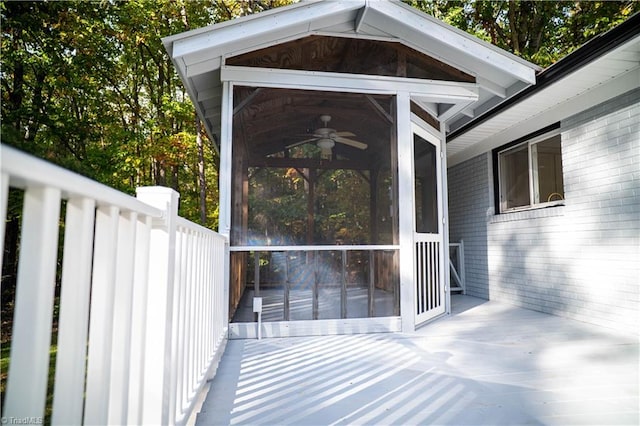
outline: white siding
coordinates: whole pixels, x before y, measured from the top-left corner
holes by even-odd
[[[491,180],[488,176],[489,154],[484,154],[454,167],[449,171],[450,223],[452,240],[465,239],[467,271],[486,271],[486,275],[467,272],[469,293],[540,311],[551,313],[622,330],[638,332],[640,323],[640,90],[634,90],[613,100],[575,115],[561,123],[565,193],[565,206],[493,216]],[[487,252],[482,253],[483,241]]]

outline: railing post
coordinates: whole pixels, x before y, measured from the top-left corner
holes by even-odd
[[[170,409],[170,400],[175,397],[175,389],[171,389],[171,371],[175,366],[172,357],[173,299],[174,295],[176,226],[179,193],[169,188],[161,187],[145,187],[137,189],[137,199],[164,211],[163,218],[154,222],[150,234],[148,282],[147,328],[145,350],[143,410],[143,424],[158,424],[169,425],[174,423],[175,418]]]

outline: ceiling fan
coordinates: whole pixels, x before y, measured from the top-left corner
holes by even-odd
[[[315,142],[317,146],[321,148],[321,157],[324,159],[332,159],[332,149],[335,145],[336,142],[362,150],[367,149],[368,145],[362,142],[346,138],[348,137],[357,136],[349,131],[337,132],[335,129],[327,127],[332,117],[329,115],[321,115],[320,119],[323,124],[323,127],[316,129],[313,133],[311,138],[297,142],[285,147],[290,148],[308,143]]]

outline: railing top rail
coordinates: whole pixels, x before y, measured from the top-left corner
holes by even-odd
[[[112,205],[126,211],[133,211],[153,217],[162,217],[162,211],[146,204],[133,197],[90,179],[3,144],[0,147],[1,171],[9,175],[10,186],[24,189],[28,187],[39,186],[55,187],[62,191],[63,198],[84,197],[96,200],[97,206],[106,205]]]
[[[181,217],[177,217],[176,225],[179,227],[190,229],[198,232],[207,233],[216,238],[222,239],[226,242],[227,238],[220,234],[210,229]]]
[[[360,250],[364,251],[373,250],[400,250],[400,245],[302,245],[280,246],[270,246],[258,245],[256,246],[232,246],[228,249],[233,252],[254,251],[266,252],[299,251],[353,251]]]

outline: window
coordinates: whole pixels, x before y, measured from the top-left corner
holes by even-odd
[[[561,137],[559,133],[551,134],[547,134],[499,151],[497,155],[498,164],[499,208],[500,212],[524,209],[539,206],[553,205],[561,202],[564,198],[562,164]]]

